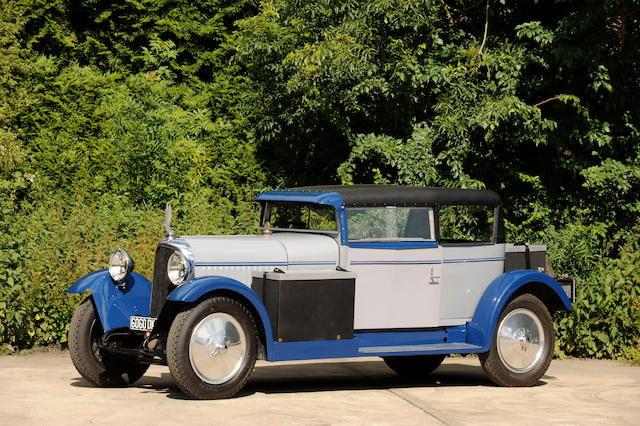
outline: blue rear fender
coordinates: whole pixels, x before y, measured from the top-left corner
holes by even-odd
[[[116,328],[129,327],[131,315],[149,316],[149,307],[152,283],[143,276],[134,272],[130,273],[125,280],[126,285],[122,289],[115,285],[107,269],[93,272],[81,278],[70,287],[66,292],[81,294],[87,290],[91,290],[94,303],[105,333]]]
[[[518,270],[505,273],[498,277],[487,287],[476,308],[472,321],[467,323],[468,337],[466,342],[484,347],[484,351],[488,351],[491,347],[494,331],[498,320],[509,299],[517,292],[525,286],[527,291],[546,301],[547,305],[551,302],[557,307],[566,309],[570,311],[573,309],[570,301],[563,289],[553,278],[546,274],[531,270]]]
[[[258,328],[264,332],[264,337],[267,354],[273,353],[273,338],[271,322],[265,306],[259,296],[246,285],[236,280],[227,277],[213,276],[207,276],[193,279],[181,285],[168,295],[167,300],[175,302],[183,302],[188,303],[195,302],[207,295],[215,295],[216,293],[231,294],[245,302],[249,310],[253,312]]]

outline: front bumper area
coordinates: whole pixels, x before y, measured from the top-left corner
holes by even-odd
[[[104,331],[103,335],[98,343],[99,348],[128,358],[134,358],[141,363],[166,363],[164,352],[165,333],[157,333],[152,330],[147,332],[131,330],[129,326],[131,316],[150,317],[150,303],[152,299],[152,284],[147,278],[134,272],[130,273],[122,284],[116,285],[111,278],[107,269],[91,273],[81,278],[69,288],[67,292],[81,294],[91,289],[91,297]]]

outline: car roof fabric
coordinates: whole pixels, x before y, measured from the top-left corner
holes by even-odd
[[[378,185],[326,185],[322,186],[310,186],[284,189],[279,193],[297,193],[301,195],[305,193],[323,194],[332,193],[339,194],[346,207],[369,207],[394,205],[399,206],[463,205],[478,205],[497,206],[501,204],[501,198],[496,192],[489,190],[479,190],[463,189]]]

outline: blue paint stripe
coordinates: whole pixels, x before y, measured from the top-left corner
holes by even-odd
[[[458,259],[445,259],[443,263],[461,263],[480,262],[503,261],[506,259],[503,257],[497,257],[495,258],[480,258]]]
[[[397,250],[427,248],[437,248],[439,244],[435,241],[382,241],[360,242],[355,241],[353,242],[349,242],[348,246],[354,248],[377,249],[392,249]]]
[[[439,264],[442,262],[439,260],[427,260],[405,261],[379,261],[374,260],[370,261],[351,261],[350,263],[353,265],[359,265],[376,264],[374,265],[383,264]]]
[[[369,264],[373,265],[384,264],[433,264],[448,263],[446,264],[455,263],[466,263],[481,262],[500,261],[504,261],[504,258],[471,258],[469,259],[445,259],[444,261],[436,260],[427,260],[405,261],[372,260],[360,261],[351,261],[351,265],[365,265]]]
[[[199,262],[194,265],[197,266],[287,266],[287,263],[281,262]]]
[[[430,260],[388,261],[390,260],[371,260],[351,261],[351,265],[369,265],[392,264],[434,264],[447,263],[445,264],[458,263],[489,262],[498,261],[504,261],[505,257],[497,257],[495,258],[474,258],[460,259]],[[234,266],[238,267],[243,266],[273,266],[318,265],[336,265],[337,261],[293,261],[288,263],[282,262],[200,262],[195,264],[196,267],[215,267]]]
[[[237,266],[278,266],[301,265],[335,265],[338,263],[335,261],[294,261],[289,263],[279,262],[200,262],[195,264],[196,267],[201,267],[205,266],[210,267]]]

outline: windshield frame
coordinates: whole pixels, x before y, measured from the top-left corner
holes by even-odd
[[[290,201],[266,201],[266,202],[261,203],[260,229],[265,231],[265,224],[268,220],[270,224],[269,230],[273,232],[288,232],[309,233],[329,235],[336,238],[340,233],[340,219],[338,211],[331,205],[325,204]],[[300,228],[280,228],[271,226],[271,211],[273,206],[283,206],[290,206],[309,207],[333,210],[335,229],[331,230],[302,229]]]

